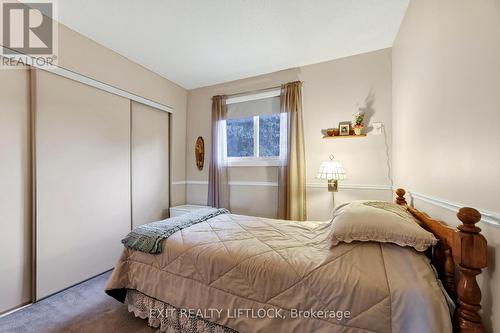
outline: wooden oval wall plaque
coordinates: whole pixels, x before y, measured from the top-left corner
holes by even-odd
[[[199,136],[196,141],[195,148],[195,156],[197,168],[200,170],[202,170],[204,165],[204,152],[205,154],[204,142],[203,138],[200,136]]]

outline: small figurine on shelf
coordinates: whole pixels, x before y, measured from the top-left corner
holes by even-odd
[[[363,111],[360,111],[354,115],[354,123],[355,123],[353,127],[355,136],[356,135],[361,135],[364,127],[363,122],[365,114]]]

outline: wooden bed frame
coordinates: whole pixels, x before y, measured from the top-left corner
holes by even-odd
[[[456,215],[462,224],[455,229],[440,221],[434,220],[427,215],[408,205],[404,196],[406,191],[400,188],[396,190],[396,203],[406,207],[413,216],[419,220],[424,228],[433,233],[440,242],[430,250],[428,254],[433,264],[436,268],[445,288],[457,306],[453,319],[454,331],[461,333],[465,332],[469,333],[484,332],[480,314],[481,291],[475,277],[480,274],[482,269],[487,267],[487,240],[480,234],[481,229],[474,225],[481,220],[481,215],[476,209],[467,207],[461,208]],[[456,278],[456,272],[458,272],[458,278]]]

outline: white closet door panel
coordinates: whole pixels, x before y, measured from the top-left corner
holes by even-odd
[[[123,247],[120,241],[130,229],[130,105],[128,100],[44,71],[37,71],[37,82],[36,118],[37,198],[37,255],[36,260],[37,300],[100,273],[113,267]]]
[[[146,223],[166,218],[168,213],[169,203],[169,122],[168,113],[156,109],[136,102],[132,102],[132,201],[133,227]]]
[[[31,250],[32,246],[31,233],[31,199],[30,184],[31,180],[30,161],[29,99],[29,89],[28,70],[24,69],[0,70],[0,234],[2,238],[0,245],[0,313],[22,305],[31,300]]]

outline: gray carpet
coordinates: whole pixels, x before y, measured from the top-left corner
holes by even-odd
[[[104,293],[105,284],[110,274],[108,272],[43,300],[28,307],[0,319],[0,332],[18,332],[23,333],[34,332],[38,333],[69,332],[102,333],[117,332],[140,332],[149,333],[156,331],[148,326],[146,321],[139,318],[128,312],[126,306],[110,297]]]

